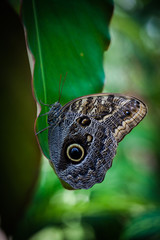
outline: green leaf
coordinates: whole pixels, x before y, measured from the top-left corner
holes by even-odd
[[[47,0],[45,1],[41,0],[37,1],[33,0],[24,0],[22,7],[22,17],[27,34],[27,41],[29,49],[33,55],[35,63],[34,67],[33,84],[34,93],[37,101],[47,104],[52,104],[59,100],[59,88],[60,76],[62,73],[62,81],[64,80],[64,76],[67,74],[62,93],[61,102],[63,104],[77,97],[102,91],[104,81],[103,58],[103,54],[109,45],[110,39],[108,27],[113,9],[112,1],[108,0],[93,0],[95,1],[87,0],[78,1],[70,0],[67,1],[63,0]],[[39,141],[43,152],[49,159],[48,140],[47,130],[38,135]],[[47,116],[40,116],[37,121],[37,132],[48,126],[47,121]],[[41,114],[48,112],[47,106],[42,105]]]

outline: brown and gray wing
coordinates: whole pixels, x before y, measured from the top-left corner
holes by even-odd
[[[129,133],[134,127],[138,125],[145,116],[147,112],[147,108],[145,104],[140,100],[136,98],[123,95],[115,94],[102,94],[104,93],[96,95],[90,95],[79,98],[72,101],[68,104],[66,106],[67,111],[70,111],[78,113],[83,116],[87,116],[95,119],[100,122],[112,131],[116,139],[118,143],[123,139],[125,135]]]

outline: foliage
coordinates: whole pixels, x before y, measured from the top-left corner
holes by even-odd
[[[127,1],[117,0],[114,14],[111,25],[111,31],[112,43],[109,49],[104,56],[104,66],[106,78],[106,83],[104,89],[105,92],[115,92],[128,93],[132,95],[138,95],[148,104],[148,115],[139,126],[136,127],[119,145],[117,154],[112,167],[107,174],[103,183],[95,185],[92,189],[76,191],[68,191],[63,188],[47,161],[48,160],[43,158],[39,180],[34,197],[14,236],[15,239],[29,239],[33,240],[50,239],[60,240],[63,239],[94,239],[116,239],[125,240],[160,239],[160,212],[159,207],[160,203],[159,186],[160,181],[159,176],[159,135],[160,97],[159,74],[160,76],[159,61],[160,53],[157,47],[160,39],[158,28],[159,19],[157,14],[158,10],[151,1],[130,1],[127,6]],[[63,91],[65,96],[66,92],[65,87]],[[92,70],[93,75],[95,70]]]
[[[108,29],[108,25],[112,14],[113,7],[109,0],[103,1],[96,0],[92,1],[88,0],[77,1],[69,0],[49,1],[51,0],[44,1],[24,0],[22,6],[22,19],[26,31],[27,41],[29,49],[33,55],[35,64],[34,67],[33,84],[33,88],[36,99],[39,103],[52,104],[59,100],[59,87],[60,77],[62,73],[62,82],[67,72],[66,81],[64,85],[61,99],[61,103],[63,104],[79,96],[86,95],[90,93],[100,92],[102,89],[104,81],[103,58],[104,51],[109,44],[110,38]],[[39,141],[43,152],[47,158],[49,158],[48,141],[48,131],[44,131],[43,133],[38,135]],[[37,118],[37,132],[48,126],[47,121],[47,115]],[[45,105],[41,104],[41,114],[48,112],[48,108]],[[93,70],[95,71],[93,75]]]

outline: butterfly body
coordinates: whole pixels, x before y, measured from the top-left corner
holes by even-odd
[[[100,94],[96,95],[90,95],[81,97],[71,101],[62,107],[59,102],[53,104],[48,115],[49,131],[48,137],[51,163],[58,177],[68,184],[74,189],[87,189],[92,187],[95,183],[99,183],[103,181],[107,170],[111,167],[114,156],[115,156],[118,144],[128,132],[130,132],[144,117],[147,111],[145,104],[133,97],[121,96],[117,94]]]

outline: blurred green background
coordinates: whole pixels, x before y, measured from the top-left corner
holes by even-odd
[[[1,227],[10,235],[14,234],[14,239],[22,239],[39,240],[43,239],[66,240],[74,239],[79,240],[115,239],[126,240],[160,240],[160,159],[159,146],[160,124],[160,24],[160,3],[156,1],[130,0],[116,0],[114,13],[110,24],[111,44],[108,50],[104,55],[104,66],[106,77],[104,92],[112,92],[127,93],[131,95],[140,97],[148,106],[148,115],[119,145],[118,150],[111,169],[109,170],[103,183],[96,185],[88,190],[72,191],[64,190],[47,160],[42,157],[42,165],[39,161],[40,154],[33,131],[34,120],[36,116],[36,107],[32,96],[30,71],[28,63],[23,30],[19,18],[6,2],[0,3],[2,11],[0,24],[1,28],[1,44],[0,48],[1,54],[1,129],[2,142],[1,173],[0,179],[1,183]],[[32,169],[32,163],[35,170],[31,171],[26,182],[19,181],[28,168]],[[17,157],[22,159],[22,165],[16,165]],[[30,134],[23,133],[24,128]],[[17,148],[14,147],[17,140]],[[31,160],[36,159],[36,163]],[[40,174],[37,181],[38,172]],[[13,141],[14,145],[12,150]]]

